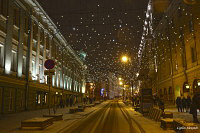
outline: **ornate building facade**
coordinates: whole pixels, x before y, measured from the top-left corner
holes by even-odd
[[[152,67],[148,67],[148,76],[151,82],[148,83],[148,87],[152,87],[157,94],[158,95],[163,98],[165,102],[173,103],[178,96],[182,96],[187,97],[188,95],[192,96],[196,93],[200,92],[200,64],[199,66],[200,58],[200,42],[199,38],[200,34],[200,12],[199,8],[200,4],[198,0],[194,1],[186,0],[170,0],[167,7],[162,14],[162,17],[160,17],[159,21],[155,21],[159,23],[154,24],[152,38],[151,36],[151,41],[146,41],[145,48],[142,60],[148,62],[147,66],[154,66]],[[144,56],[148,54],[150,50],[150,56]],[[154,19],[157,18],[153,15]],[[155,10],[153,14],[156,14]]]
[[[0,0],[0,114],[7,113],[11,113],[20,111],[44,108],[48,107],[49,91],[47,83],[47,77],[44,73],[45,70],[44,63],[47,59],[53,59],[55,62],[55,74],[52,78],[52,85],[50,89],[50,102],[51,106],[58,105],[61,99],[65,100],[71,98],[76,99],[76,102],[80,102],[82,95],[82,88],[85,88],[85,80],[83,72],[86,68],[83,62],[67,42],[55,25],[36,0]]]

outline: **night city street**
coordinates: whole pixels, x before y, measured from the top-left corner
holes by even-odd
[[[0,133],[177,133],[200,133],[200,0],[0,0]]]

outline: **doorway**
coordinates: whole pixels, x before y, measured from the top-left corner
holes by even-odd
[[[175,88],[174,94],[175,98],[175,101],[177,97],[181,96],[180,90],[180,86],[177,85]]]

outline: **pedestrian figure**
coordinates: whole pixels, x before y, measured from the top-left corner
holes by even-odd
[[[92,98],[89,98],[90,104],[92,104]]]
[[[84,96],[83,101],[85,105],[86,103],[86,98]]]
[[[53,110],[54,114],[56,114],[56,105],[54,103]]]
[[[186,98],[184,96],[181,100],[182,106],[182,111],[184,112],[185,109],[186,111]]]
[[[68,107],[69,102],[69,98],[67,96],[66,101],[66,106]]]
[[[189,109],[191,105],[191,100],[190,96],[187,96],[186,103],[186,112],[189,112]]]
[[[194,115],[193,116],[193,122],[195,123],[199,123],[197,116],[197,110],[199,106],[200,95],[196,94],[195,94],[192,99],[192,103],[190,109],[190,114]]]
[[[60,100],[60,108],[64,108],[64,102],[62,98]]]
[[[136,98],[132,97],[132,106],[136,105],[135,104],[135,99]]]
[[[177,97],[176,102],[177,107],[178,111],[178,112],[182,112],[182,103],[180,102],[182,102],[180,97]]]
[[[88,104],[88,95],[86,98],[86,104]]]
[[[70,107],[72,107],[73,103],[73,99],[74,98],[70,97]]]
[[[164,108],[165,110],[164,106],[164,102],[160,99],[159,100],[159,104],[158,102],[159,108],[160,109],[164,112]]]

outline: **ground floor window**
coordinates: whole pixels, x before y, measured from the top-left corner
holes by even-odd
[[[8,98],[8,111],[13,111],[14,107],[14,90],[10,89],[9,90],[8,95],[9,93]]]
[[[43,96],[43,104],[47,104],[47,93],[45,92]]]
[[[11,70],[15,72],[16,72],[17,68],[17,55],[16,51],[12,50],[11,61]]]
[[[36,94],[36,104],[41,104],[41,95],[38,91]]]

